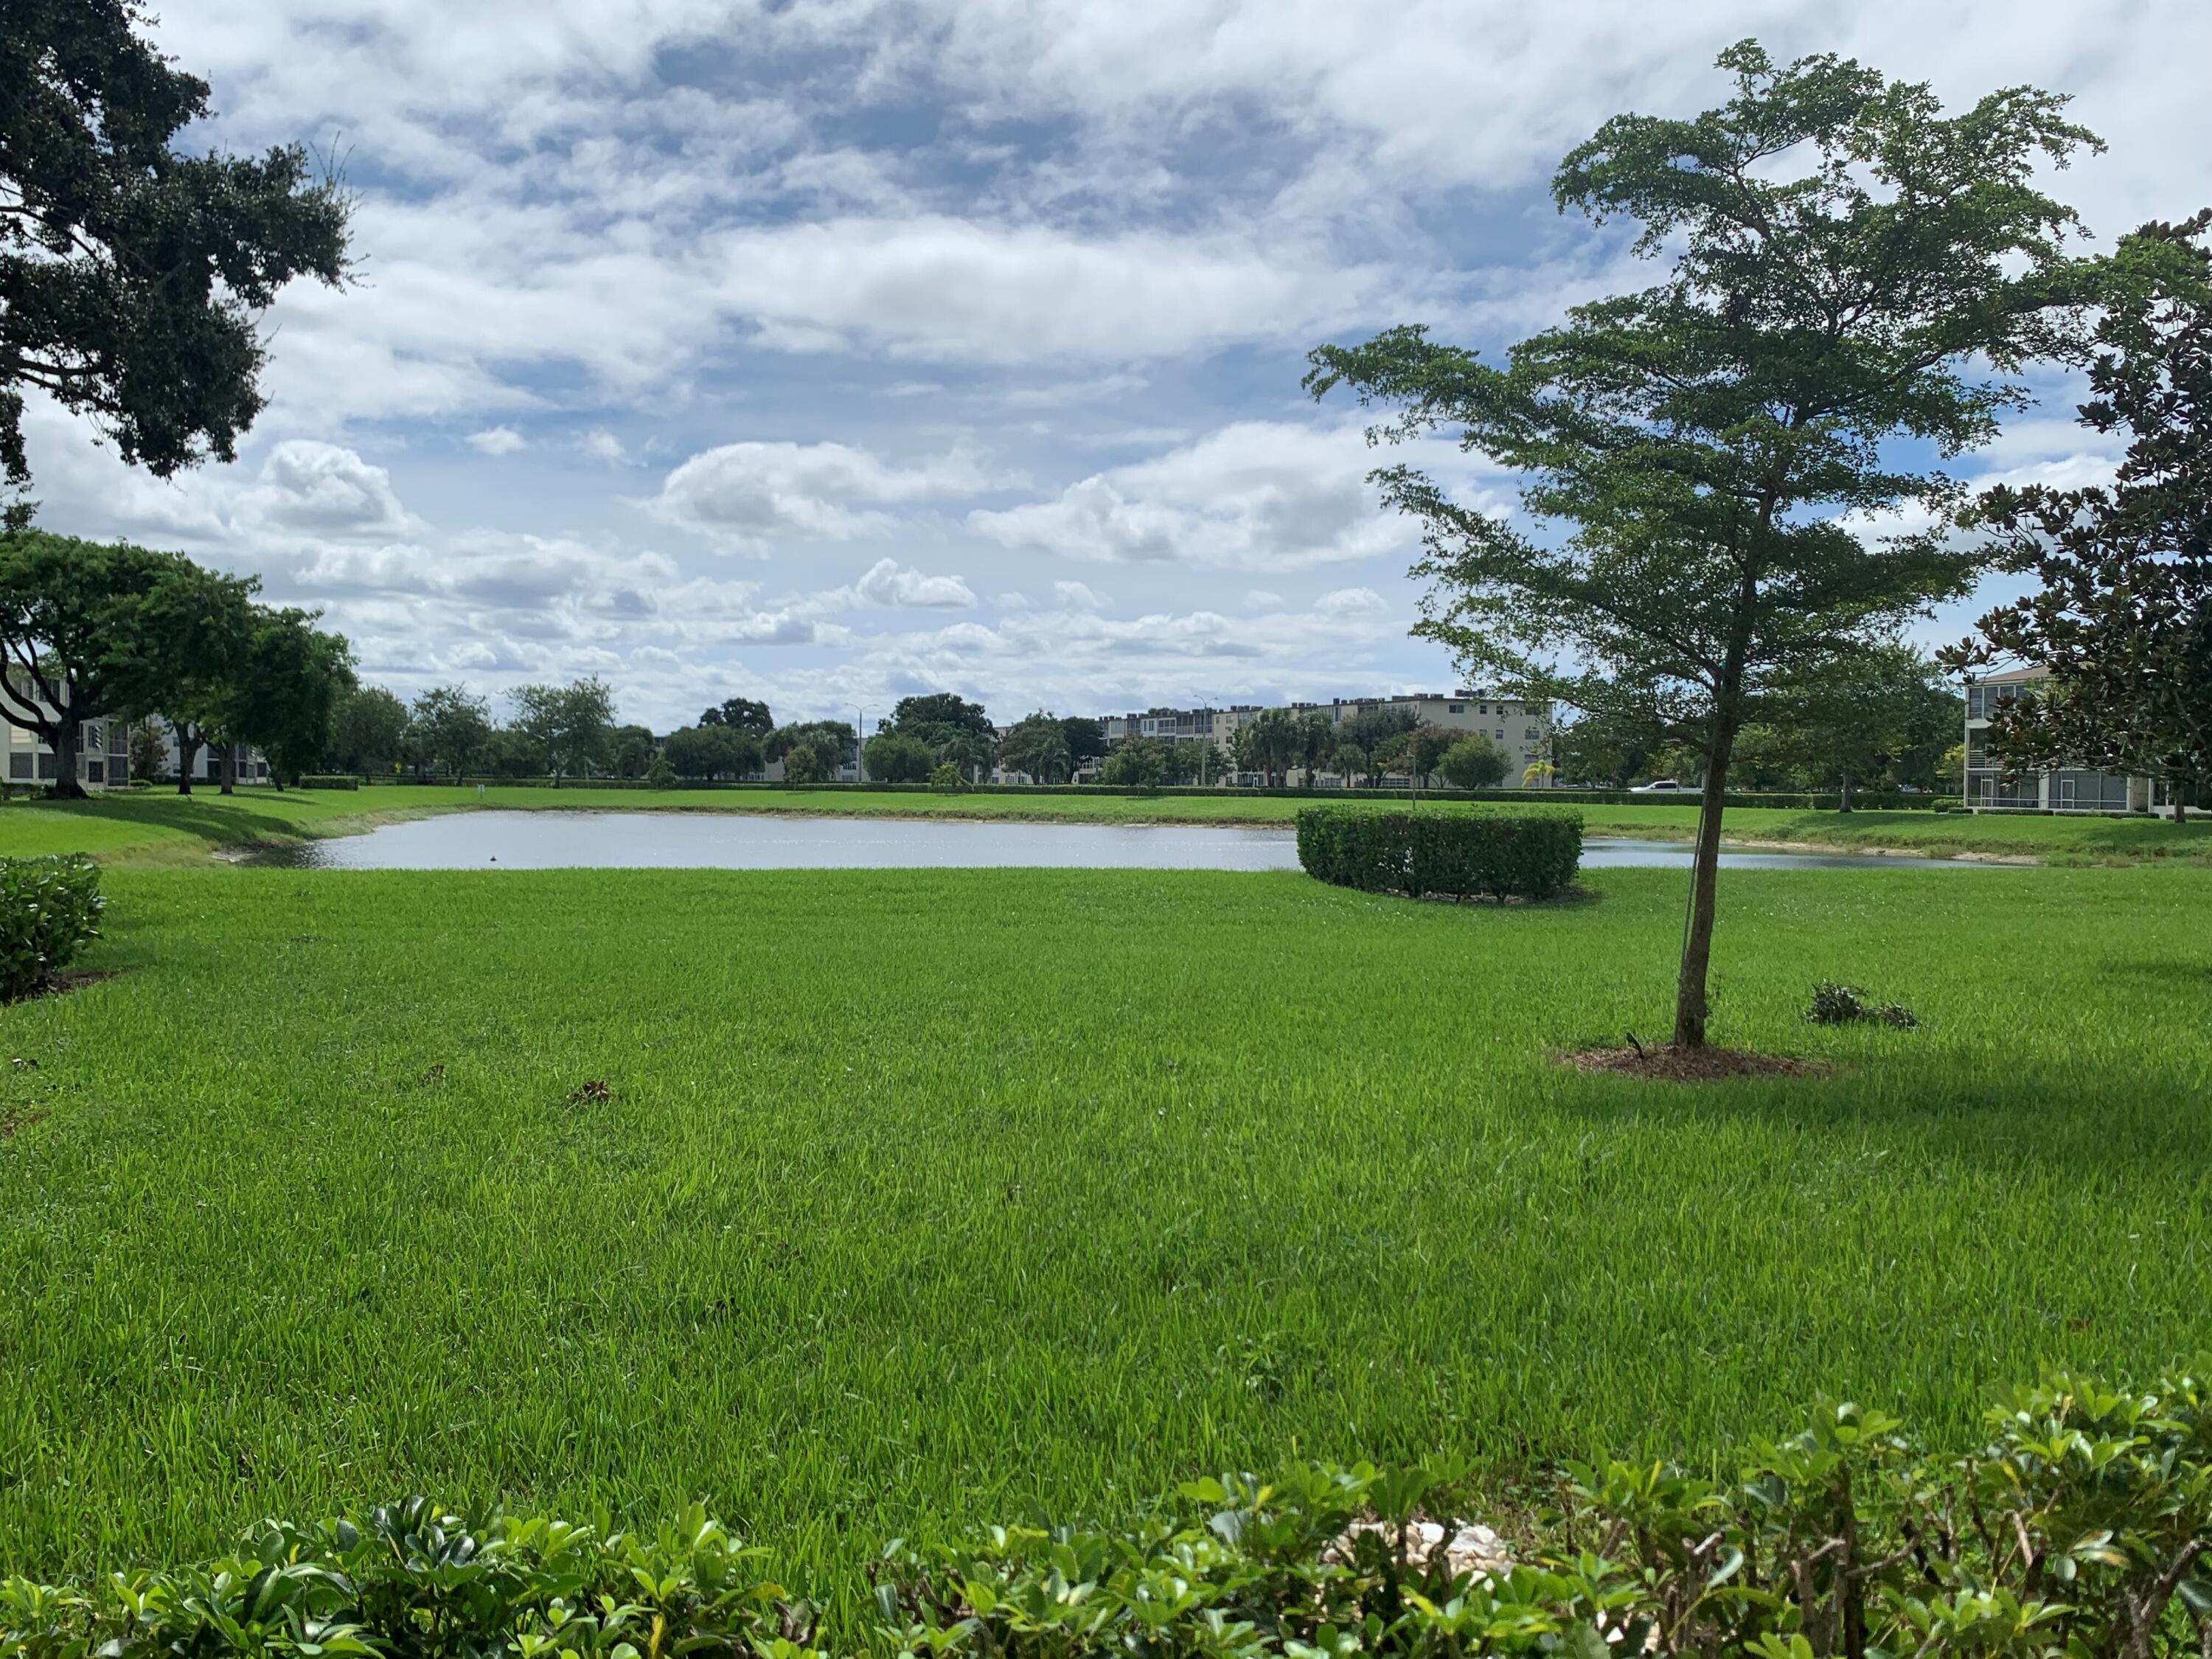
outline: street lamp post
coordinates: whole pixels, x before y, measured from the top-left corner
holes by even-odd
[[[865,730],[866,711],[863,706],[855,705],[856,718],[855,756],[856,783],[866,782],[865,769]]]

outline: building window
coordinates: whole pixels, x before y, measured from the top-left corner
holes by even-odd
[[[1531,726],[1526,728],[1524,733],[1524,740],[1533,742],[1539,740],[1540,735],[1539,727]]]
[[[1455,702],[1449,705],[1449,712],[1455,714],[1463,714],[1466,710],[1463,703]]]
[[[2127,808],[2128,784],[2127,778],[2089,770],[2069,769],[2056,773],[2051,805],[2059,810],[2096,811],[2120,811]]]
[[[33,757],[28,752],[11,753],[9,758],[9,775],[11,780],[27,781],[33,777]]]
[[[85,763],[86,781],[93,783],[104,783],[106,780],[104,759],[89,757]]]

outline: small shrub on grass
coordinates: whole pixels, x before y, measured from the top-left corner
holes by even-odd
[[[98,923],[105,906],[97,866],[82,854],[0,860],[0,1000],[12,1000],[43,989],[74,960],[82,945],[99,936]]]
[[[361,780],[354,775],[309,774],[298,778],[298,785],[301,788],[348,791],[358,791]]]
[[[1915,1029],[1920,1023],[1912,1010],[1900,1004],[1875,1004],[1858,988],[1824,980],[1815,983],[1811,1003],[1803,1017],[1809,1024],[1838,1024],[1876,1021],[1898,1029]]]
[[[964,781],[957,766],[949,762],[938,764],[930,774],[928,781],[932,789],[941,793],[959,793],[964,788]]]
[[[872,1653],[908,1659],[2194,1659],[2212,1644],[2212,1384],[2200,1363],[2136,1391],[2059,1372],[2004,1395],[1988,1414],[1989,1443],[1966,1459],[1923,1455],[1879,1410],[1824,1401],[1797,1435],[1751,1441],[1741,1468],[1716,1479],[1646,1460],[1568,1468],[1553,1507],[1512,1539],[1434,1523],[1463,1473],[1455,1463],[1406,1468],[1293,1467],[1271,1480],[1237,1473],[1184,1485],[1164,1515],[1127,1528],[998,1526],[961,1545],[918,1553],[894,1544],[874,1570]],[[0,1582],[0,1659],[641,1659],[641,1656],[817,1659],[810,1608],[757,1575],[757,1556],[695,1505],[651,1537],[501,1514],[468,1522],[416,1498],[355,1521],[264,1524],[232,1555],[198,1568],[117,1574],[82,1589]]]
[[[1583,827],[1580,814],[1567,812],[1379,811],[1359,807],[1327,806],[1304,809],[1296,817],[1301,867],[1318,879],[1364,890],[1455,898],[1540,898],[1554,896],[1572,886],[1578,868]]]

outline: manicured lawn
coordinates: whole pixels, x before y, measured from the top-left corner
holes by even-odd
[[[207,791],[185,799],[164,791],[76,803],[19,802],[0,806],[0,855],[78,849],[143,861],[191,860],[206,848],[348,832],[380,819],[485,806],[513,810],[670,810],[846,816],[910,816],[1012,820],[1287,825],[1312,800],[1358,797],[1161,796],[884,793],[845,789],[798,790],[554,791],[534,787],[380,787],[356,792],[242,791],[228,799]],[[1848,814],[1751,808],[1730,811],[1725,830],[1731,840],[2034,860],[2056,864],[2119,864],[2179,859],[2212,863],[2212,822],[2183,826],[2150,820],[1861,811]],[[1687,840],[1694,832],[1695,805],[1664,799],[1647,805],[1578,805],[1592,834]],[[1430,802],[1421,811],[1502,810]],[[1375,803],[1403,809],[1402,796]]]
[[[2051,1360],[2142,1369],[2201,1347],[2212,1295],[2211,869],[1729,872],[1717,963],[1722,1038],[1838,1060],[1840,1076],[1681,1090],[1563,1070],[1548,1050],[1662,1030],[1683,892],[1669,872],[1601,872],[1592,902],[1532,909],[1420,908],[1276,876],[1126,872],[365,873],[199,867],[112,869],[106,981],[0,1013],[0,1574],[196,1555],[251,1519],[415,1492],[644,1516],[698,1495],[740,1523],[800,1588],[904,1536],[1048,1508],[1114,1516],[1196,1472],[1303,1455],[1472,1455],[1485,1482],[1601,1445],[1719,1458],[1731,1435],[1781,1428],[1822,1389],[1904,1408],[1940,1441],[1966,1438],[1984,1388]],[[1814,1030],[1796,1018],[1820,975],[1917,1006],[1920,1031]]]

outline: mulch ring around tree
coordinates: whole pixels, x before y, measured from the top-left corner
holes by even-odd
[[[1709,1047],[1685,1049],[1668,1043],[1601,1048],[1563,1054],[1559,1060],[1585,1073],[1611,1073],[1659,1081],[1690,1083],[1761,1077],[1820,1077],[1832,1075],[1838,1069],[1829,1062],[1801,1057]]]

